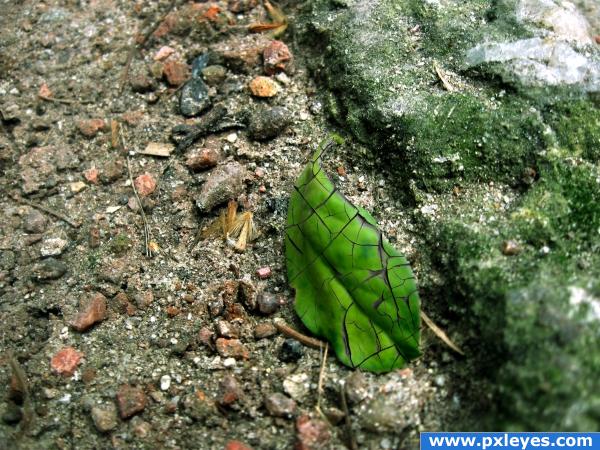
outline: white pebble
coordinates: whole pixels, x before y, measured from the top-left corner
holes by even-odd
[[[168,375],[163,375],[160,380],[160,388],[163,392],[164,391],[168,390],[171,384],[171,377]]]

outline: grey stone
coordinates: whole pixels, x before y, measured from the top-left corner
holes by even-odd
[[[53,256],[57,256],[63,253],[63,252],[69,244],[67,240],[59,237],[50,237],[43,240],[41,246],[40,250],[40,254],[42,257]]]
[[[283,394],[279,393],[274,393],[269,395],[265,399],[265,406],[271,415],[277,417],[284,417],[289,418],[293,416],[296,411],[296,402],[292,399]]]
[[[269,292],[261,292],[257,297],[258,308],[261,313],[269,315],[275,313],[279,309],[280,305],[278,297],[274,294]]]
[[[67,270],[67,266],[62,262],[53,258],[54,257],[50,257],[38,263],[33,267],[32,272],[32,279],[39,281],[45,281],[57,279],[61,277],[65,274]]]
[[[91,416],[95,426],[99,431],[104,432],[108,432],[116,428],[118,424],[117,409],[114,403],[105,403],[105,404],[92,407],[91,412]]]
[[[36,209],[31,209],[27,215],[23,219],[23,228],[26,232],[31,233],[43,233],[46,229],[46,225],[48,225],[48,218],[43,214]]]
[[[208,94],[208,88],[202,79],[198,78],[191,78],[182,89],[180,99],[180,110],[183,115],[189,117],[198,115],[209,107],[211,103]]]
[[[260,141],[272,139],[276,137],[284,131],[287,126],[291,123],[291,115],[289,111],[282,107],[267,108],[261,107],[253,111],[249,119],[247,131],[249,138]]]
[[[232,162],[225,165],[220,166],[213,170],[202,187],[200,193],[195,196],[195,203],[201,212],[209,211],[216,206],[231,199],[235,199],[243,190],[243,181],[246,175],[246,170],[242,165],[236,162]]]

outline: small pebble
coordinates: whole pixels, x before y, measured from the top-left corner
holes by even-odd
[[[261,339],[273,336],[278,332],[274,325],[268,322],[264,322],[266,323],[261,323],[257,324],[254,330],[254,335],[256,339]]]
[[[166,391],[170,388],[171,384],[171,377],[167,374],[168,375],[163,375],[160,380],[160,388],[162,391]]]
[[[55,256],[62,254],[68,245],[68,241],[64,239],[57,237],[50,237],[45,239],[44,239],[40,248],[40,254],[42,257]]]
[[[279,299],[275,294],[268,292],[261,292],[257,297],[258,308],[261,313],[268,315],[275,313],[279,309],[280,305]]]
[[[186,166],[193,170],[198,170],[210,168],[216,166],[219,159],[219,153],[215,149],[209,148],[201,148],[199,149],[194,149],[190,151],[186,154]]]
[[[72,376],[84,355],[73,348],[69,346],[63,348],[54,355],[51,360],[51,368],[53,372],[66,377]]]
[[[84,306],[70,323],[71,327],[77,331],[81,332],[85,331],[96,323],[104,320],[107,316],[106,298],[100,293],[96,293],[88,303]]]
[[[87,186],[84,182],[80,181],[76,182],[73,182],[69,184],[69,187],[72,193],[78,193],[85,189]]]
[[[277,417],[282,417],[291,418],[294,414],[296,410],[296,402],[292,399],[281,393],[273,393],[265,398],[265,406],[271,415]]]
[[[302,357],[304,353],[304,349],[301,343],[293,339],[286,339],[283,343],[280,350],[279,355],[279,359],[284,362],[296,362]]]
[[[153,176],[148,173],[143,173],[145,174],[139,176],[134,180],[134,184],[137,192],[140,197],[144,197],[149,195],[153,193],[156,188],[156,182]]]
[[[31,209],[29,213],[23,218],[23,227],[26,232],[31,233],[43,233],[46,228],[48,220],[46,216],[36,209]]]
[[[50,98],[53,96],[53,92],[50,89],[48,85],[44,82],[40,87],[38,91],[38,96],[39,96],[43,98]]]
[[[142,389],[126,384],[121,386],[117,394],[117,400],[120,416],[122,419],[126,419],[144,410],[147,402],[146,396]]]
[[[268,279],[271,275],[271,268],[269,267],[263,267],[256,270],[256,273],[259,278],[265,280],[263,279]]]
[[[207,86],[201,78],[192,78],[186,83],[181,92],[180,99],[180,110],[183,115],[187,117],[197,116],[207,109],[211,103]]]
[[[502,243],[501,250],[504,255],[508,256],[512,256],[516,255],[521,252],[521,246],[514,240],[507,240]]]
[[[224,406],[228,406],[231,405],[241,398],[243,394],[242,390],[236,378],[232,375],[226,374],[223,378],[220,383],[220,396],[219,403]]]
[[[166,46],[162,46],[157,52],[154,56],[153,59],[156,61],[162,61],[166,59],[168,57],[176,51],[172,47]]]
[[[190,71],[188,65],[178,60],[172,59],[166,62],[163,66],[163,74],[167,81],[171,86],[180,86],[188,79],[190,75]]]
[[[232,162],[214,169],[203,185],[199,194],[194,198],[197,206],[201,212],[209,211],[216,206],[238,196],[244,189],[243,181],[246,175],[246,170],[242,165],[236,162]]]
[[[216,341],[216,348],[218,353],[223,357],[232,357],[238,359],[248,359],[249,355],[249,352],[239,339],[234,339],[218,338]]]
[[[208,85],[213,86],[220,84],[226,77],[226,70],[224,66],[218,65],[212,65],[205,67],[202,71],[202,76],[204,80]]]
[[[279,87],[277,83],[268,77],[262,76],[257,76],[250,82],[249,87],[252,94],[257,97],[264,98],[268,98],[276,96],[279,91]]]
[[[155,88],[155,81],[147,72],[143,71],[135,71],[129,78],[129,83],[133,92],[139,93],[143,93],[153,91]]]
[[[61,277],[65,274],[67,270],[67,266],[62,262],[51,257],[50,257],[35,265],[32,270],[32,279],[39,281],[44,281],[57,279]]]
[[[260,141],[272,139],[281,134],[291,123],[291,114],[286,108],[280,107],[267,108],[265,107],[258,107],[252,114],[249,119],[247,129],[248,136],[254,140]]]
[[[238,326],[236,324],[222,320],[218,320],[216,325],[216,329],[217,333],[220,337],[229,338],[239,338],[239,334],[240,335]]]
[[[226,140],[231,143],[235,143],[236,142],[238,137],[236,133],[231,133],[226,136]]]
[[[307,414],[299,417],[296,421],[297,437],[301,448],[306,449],[325,448],[331,437],[331,433],[328,424],[324,420],[316,419],[311,419]]]
[[[91,413],[92,419],[96,428],[101,432],[108,432],[116,428],[118,424],[117,417],[117,409],[115,405],[111,402],[96,406],[91,409]]]
[[[105,129],[106,125],[105,120],[98,118],[91,119],[81,120],[77,122],[77,127],[81,134],[87,137],[94,137],[100,131]]]
[[[272,40],[265,48],[263,52],[264,70],[267,75],[271,75],[282,71],[291,72],[293,68],[293,57],[287,45],[281,41],[277,40]]]
[[[89,182],[93,184],[98,184],[99,171],[94,167],[91,168],[86,170],[83,173],[84,178]]]
[[[232,440],[227,442],[224,450],[251,450],[253,449],[242,442],[236,440]]]

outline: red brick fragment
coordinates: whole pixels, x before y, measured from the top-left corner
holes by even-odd
[[[99,171],[94,167],[91,168],[86,170],[83,173],[84,178],[89,182],[93,184],[98,184],[98,181]]]
[[[227,443],[224,450],[252,450],[252,448],[239,441],[235,440],[232,440]]]
[[[48,85],[44,82],[40,87],[38,92],[38,96],[42,98],[50,98],[54,95],[53,94]]]
[[[137,192],[140,197],[144,197],[149,195],[153,193],[156,188],[157,184],[153,176],[148,173],[143,173],[145,174],[139,176],[134,180],[134,184]]]
[[[178,86],[186,82],[190,74],[188,65],[180,61],[176,60],[168,60],[163,67],[163,73],[168,83],[172,86]]]
[[[239,339],[234,339],[218,338],[216,341],[216,348],[218,353],[223,357],[232,357],[236,359],[248,359],[249,355],[247,348],[243,345]]]
[[[298,442],[295,449],[308,450],[320,448],[324,448],[331,437],[331,435],[328,424],[324,421],[319,419],[312,419],[307,415],[302,415],[297,419],[296,424]]]
[[[289,73],[291,71],[293,64],[293,56],[286,44],[278,40],[274,40],[269,43],[269,45],[264,49],[263,54],[264,70],[267,75],[272,75],[278,72],[284,71]]]
[[[210,168],[216,166],[219,159],[219,153],[214,149],[210,148],[192,149],[187,155],[186,164],[190,169],[195,170]]]
[[[72,376],[84,355],[76,350],[72,347],[68,346],[61,349],[51,358],[51,368],[53,372],[66,377]]]
[[[117,394],[117,401],[121,418],[126,419],[144,410],[147,400],[146,396],[142,389],[126,384],[121,386]]]
[[[92,325],[105,319],[107,315],[106,298],[100,293],[96,293],[92,299],[80,310],[70,324],[72,328],[80,332],[82,332],[90,328]]]
[[[78,130],[85,136],[88,137],[94,137],[100,130],[104,130],[106,126],[105,120],[98,118],[91,119],[81,120],[77,123]]]

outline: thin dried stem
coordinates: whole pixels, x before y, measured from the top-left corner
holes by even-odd
[[[274,321],[275,327],[283,334],[309,347],[317,349],[323,349],[329,345],[324,342],[314,338],[304,335],[296,330],[290,327],[282,321]]]
[[[31,201],[17,195],[13,195],[12,198],[17,202],[25,204],[42,211],[55,217],[63,221],[69,225],[75,228],[79,228],[81,224],[71,219],[65,215],[50,208],[37,203]]]
[[[358,450],[357,443],[352,432],[350,415],[346,395],[346,388],[345,384],[340,384],[340,397],[342,409],[344,413],[345,419],[345,425],[348,443],[348,448],[351,450]]]
[[[135,187],[135,183],[134,183],[130,165],[130,160],[127,156],[127,166],[129,179],[136,199],[139,207],[140,213],[142,217],[144,225],[144,233],[145,253],[147,257],[152,257],[152,253],[149,245],[150,239],[150,232],[146,216],[141,200]]]
[[[428,327],[432,330],[435,335],[439,338],[450,348],[461,355],[465,355],[463,351],[446,335],[446,333],[431,320],[424,311],[421,311],[421,316]]]

